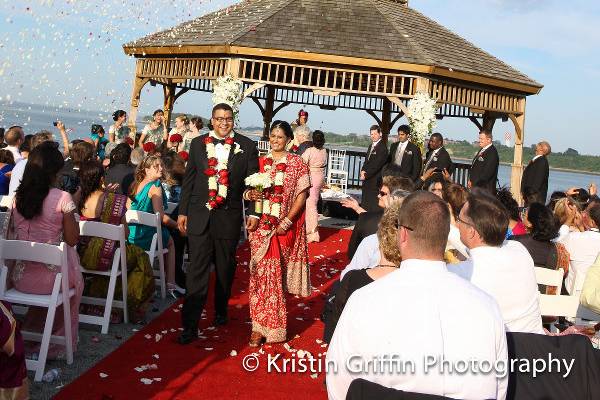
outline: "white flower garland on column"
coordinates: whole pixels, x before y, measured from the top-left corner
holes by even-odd
[[[409,102],[408,107],[409,115],[407,116],[411,130],[411,141],[422,149],[424,151],[425,142],[426,138],[430,136],[436,125],[436,113],[437,109],[436,100],[430,97],[428,93],[424,92],[418,92]]]
[[[230,75],[226,75],[221,77],[220,77],[213,81],[213,92],[212,101],[214,105],[222,103],[228,104],[232,107],[236,124],[238,123],[238,118],[239,108],[243,100],[243,80],[237,79]]]

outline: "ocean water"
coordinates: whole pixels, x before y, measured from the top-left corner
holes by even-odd
[[[60,120],[68,127],[70,140],[89,136],[91,124],[102,124],[107,132],[109,126],[113,123],[111,115],[114,110],[107,112],[97,112],[86,110],[77,110],[58,107],[18,103],[0,102],[0,127],[8,127],[14,125],[23,126],[26,134],[32,134],[44,128],[55,133],[57,139],[59,138],[57,129],[52,125],[53,121]],[[566,190],[571,187],[586,188],[593,182],[600,188],[600,176],[590,174],[551,170],[549,180],[549,187],[548,196],[554,191]],[[501,185],[509,187],[511,167],[506,165],[499,165],[499,180]],[[143,128],[138,122],[138,129]],[[365,149],[352,149],[356,150],[367,150]]]

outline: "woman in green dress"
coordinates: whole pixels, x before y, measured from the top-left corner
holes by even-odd
[[[82,165],[79,172],[81,191],[81,197],[78,207],[81,220],[101,222],[116,225],[123,224],[125,231],[126,238],[128,234],[128,227],[125,219],[127,196],[107,191],[104,184],[104,169],[99,161],[92,161]],[[152,268],[147,253],[141,248],[132,244],[126,244],[126,255],[128,274],[127,295],[128,307],[131,315],[135,315],[135,320],[143,320],[148,302],[151,298],[154,291],[154,280]],[[112,266],[114,253],[118,246],[118,242],[96,237],[81,236],[77,248],[80,258],[80,262],[83,267],[90,270],[109,271]],[[105,297],[108,286],[108,277],[94,275],[86,278],[84,294],[93,297]],[[117,293],[114,298],[121,298],[120,279],[117,283]]]
[[[129,209],[151,213],[160,213],[162,224],[162,242],[164,247],[168,249],[166,256],[166,277],[168,289],[173,296],[177,298],[177,293],[182,294],[186,291],[175,284],[175,249],[173,240],[169,233],[169,229],[177,229],[177,223],[166,214],[167,198],[162,188],[161,181],[163,174],[164,166],[160,155],[155,154],[146,157],[136,168],[135,179],[130,188]],[[152,227],[137,224],[130,224],[128,241],[148,251],[155,231]]]

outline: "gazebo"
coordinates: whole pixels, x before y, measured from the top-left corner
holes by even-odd
[[[452,117],[469,119],[480,129],[493,130],[496,119],[511,120],[515,128],[515,146],[511,182],[514,194],[520,197],[518,188],[521,179],[526,97],[540,92],[542,85],[423,15],[408,6],[408,0],[246,0],[226,8],[200,17],[167,30],[152,34],[124,45],[124,53],[136,57],[136,64],[129,123],[134,132],[142,87],[149,83],[163,85],[165,117],[169,120],[175,100],[190,90],[212,92],[212,80],[228,74],[244,82],[244,96],[255,102],[263,115],[265,132],[278,111],[290,104],[314,105],[330,111],[340,108],[364,110],[371,115],[387,134],[401,117],[408,114],[407,103],[418,91],[425,91],[438,102],[437,118]]]

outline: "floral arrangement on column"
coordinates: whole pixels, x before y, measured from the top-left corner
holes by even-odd
[[[237,79],[230,75],[226,75],[221,77],[220,77],[213,81],[213,92],[212,101],[214,105],[222,103],[228,104],[232,107],[236,124],[237,126],[238,119],[239,107],[243,99],[243,80]]]
[[[436,113],[437,109],[436,100],[430,97],[428,93],[424,92],[418,92],[409,102],[408,107],[409,115],[407,116],[411,130],[411,136],[410,140],[423,151],[425,147],[425,141],[431,134],[436,125]]]

